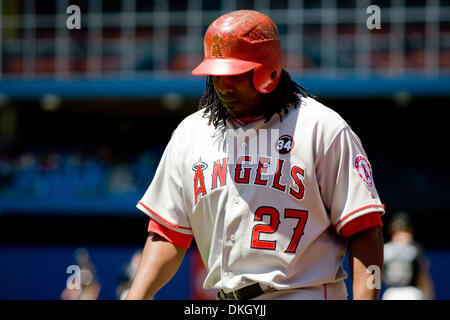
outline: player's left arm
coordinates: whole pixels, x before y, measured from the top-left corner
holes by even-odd
[[[348,238],[349,242],[349,260],[350,270],[353,281],[353,296],[354,300],[376,300],[379,296],[379,287],[373,284],[373,277],[377,276],[381,277],[383,265],[383,253],[384,243],[382,230],[380,226],[375,226],[360,231],[352,235]],[[370,266],[378,266],[380,272],[375,274],[369,271],[368,272]],[[381,279],[377,282],[381,284]]]

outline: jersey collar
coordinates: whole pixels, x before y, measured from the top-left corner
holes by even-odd
[[[238,125],[243,126],[250,124],[250,123],[258,121],[264,118],[265,116],[265,114],[261,114],[253,116],[240,118],[239,119],[231,117],[230,118],[234,123]]]

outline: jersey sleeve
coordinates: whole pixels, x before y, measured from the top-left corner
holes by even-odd
[[[382,227],[383,225],[379,212],[370,212],[352,220],[347,223],[341,228],[340,232],[343,236],[347,238],[360,231],[373,227],[378,226]]]
[[[193,239],[192,235],[181,233],[168,228],[152,219],[150,219],[148,227],[148,232],[156,233],[166,239],[170,242],[184,248],[188,249],[190,246]]]
[[[162,226],[174,232],[180,233],[184,235],[192,236],[192,230],[188,218],[182,190],[182,178],[180,168],[182,157],[179,151],[177,153],[177,132],[175,131],[163,154],[152,181],[142,198],[138,201],[137,208],[139,209]]]
[[[345,236],[348,236],[369,227],[377,225],[381,225],[381,219],[371,216],[364,219],[359,217],[375,212],[380,216],[384,214],[384,206],[381,202],[374,183],[372,169],[365,152],[359,139],[350,127],[346,126],[336,136],[317,167],[317,173],[320,189],[325,206],[329,212],[332,223],[337,232]],[[340,231],[345,230],[344,234]]]

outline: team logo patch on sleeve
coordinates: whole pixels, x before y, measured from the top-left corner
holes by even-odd
[[[367,187],[371,189],[373,187],[373,183],[372,172],[371,166],[367,159],[362,155],[357,155],[354,162],[355,168],[359,175],[362,180],[363,180]]]
[[[286,154],[290,152],[293,149],[294,145],[294,141],[292,137],[288,135],[282,135],[284,136],[280,136],[276,143],[275,147],[277,151],[281,154]]]

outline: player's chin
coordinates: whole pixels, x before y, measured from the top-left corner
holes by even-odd
[[[241,106],[235,103],[232,104],[228,103],[223,103],[224,106],[230,116],[234,118],[238,118],[243,116],[245,112],[244,111],[241,107]]]
[[[232,110],[228,110],[227,108],[228,115],[233,118],[236,119],[238,119],[244,117],[243,113],[239,112],[236,112]]]

